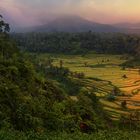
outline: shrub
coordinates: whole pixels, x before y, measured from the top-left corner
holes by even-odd
[[[110,95],[107,96],[107,100],[112,102],[116,100],[116,97],[115,96],[110,94]]]

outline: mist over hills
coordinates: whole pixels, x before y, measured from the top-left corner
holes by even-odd
[[[119,28],[125,28],[136,29],[140,29],[140,23],[132,23],[125,22],[121,23],[118,23],[111,25]]]
[[[91,31],[98,32],[118,32],[120,31],[119,28],[111,26],[111,25],[97,23],[95,22],[89,21],[80,17],[72,16],[68,16],[70,17],[61,17],[54,20],[45,25],[39,26],[35,29],[35,31],[48,32],[83,32],[91,30]]]
[[[111,33],[118,33],[116,32],[125,33],[140,33],[140,23],[133,24],[131,23],[126,23],[110,24],[103,24],[91,21],[88,20],[78,16],[62,16],[55,18],[55,19],[48,22],[44,23],[41,25],[31,27],[19,28],[15,31],[18,32],[85,32],[90,31],[97,32],[102,33],[100,32]]]
[[[111,26],[113,26],[118,28],[123,29],[124,32],[125,30],[125,33],[134,33],[139,34],[140,32],[140,23],[129,23],[125,22],[127,23],[123,22],[125,23],[118,23]]]

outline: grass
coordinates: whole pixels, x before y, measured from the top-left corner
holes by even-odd
[[[80,133],[80,132],[69,134],[71,133],[61,132],[53,132],[49,133],[39,134],[32,132],[25,133],[9,131],[2,131],[1,129],[0,134],[0,140],[139,140],[140,138],[139,132],[135,131],[128,131],[112,130],[95,132],[91,134]]]

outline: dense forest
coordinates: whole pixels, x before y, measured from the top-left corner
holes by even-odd
[[[131,35],[119,33],[96,33],[89,31],[90,32],[76,33],[67,33],[63,32],[59,33],[60,32],[52,33],[23,33],[12,34],[12,36],[17,42],[18,48],[19,48],[24,51],[34,52],[39,53],[45,53],[45,52],[49,53],[78,54],[82,54],[82,55],[86,54],[90,52],[101,54],[128,54],[135,57],[122,65],[124,65],[129,67],[133,67],[138,66],[140,62],[139,63],[140,57],[139,59],[140,51],[140,39],[139,35]]]
[[[111,33],[96,33],[89,31],[90,32],[76,33],[31,33],[17,34],[13,34],[13,36],[16,40],[20,49],[21,48],[23,50],[27,50],[31,52],[39,52],[57,53],[76,54],[82,54],[92,51],[96,53],[101,53],[120,54],[135,54],[139,51],[140,41],[140,37],[137,35],[130,35],[118,33],[115,34]]]
[[[0,138],[4,140],[17,139],[66,139],[72,137],[75,139],[89,139],[95,136],[101,139],[112,139],[112,136],[116,135],[116,139],[121,139],[123,138],[128,139],[134,137],[139,138],[138,132],[140,128],[138,122],[129,121],[128,118],[122,118],[127,121],[120,120],[117,122],[113,122],[107,115],[94,92],[94,89],[85,89],[81,79],[84,78],[84,74],[80,73],[73,73],[68,69],[63,67],[62,62],[60,62],[60,66],[53,66],[51,58],[49,58],[45,65],[39,65],[36,61],[34,56],[27,55],[19,49],[35,52],[68,53],[80,53],[82,54],[86,52],[93,51],[99,53],[131,53],[136,55],[135,49],[138,49],[140,41],[138,37],[118,34],[116,35],[97,34],[89,32],[88,33],[72,34],[66,33],[44,34],[17,34],[11,37],[9,34],[10,29],[8,24],[4,22],[2,16],[0,16],[0,130]],[[71,93],[76,94],[78,99],[72,100],[70,97]],[[129,126],[131,122],[131,128],[136,131],[129,133],[130,128]],[[13,41],[13,37],[17,42]],[[111,133],[111,129],[115,129]],[[84,133],[90,134],[88,136]]]

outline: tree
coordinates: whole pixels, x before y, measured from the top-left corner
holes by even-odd
[[[138,72],[140,76],[140,68],[138,71]]]
[[[7,23],[3,20],[3,16],[1,14],[0,16],[0,33],[6,33],[10,31],[10,28],[8,23]]]
[[[60,68],[63,68],[63,60],[60,60]]]
[[[128,78],[126,74],[125,74],[121,77],[125,79]]]
[[[18,51],[18,49],[15,44],[11,39],[9,36],[9,34],[8,34],[10,30],[9,24],[4,21],[2,16],[0,14],[0,58],[3,60],[10,59],[10,57],[13,57]]]
[[[126,101],[122,101],[121,104],[122,107],[125,108],[127,107],[127,102]]]
[[[84,62],[85,67],[89,66],[88,65],[88,62]]]

